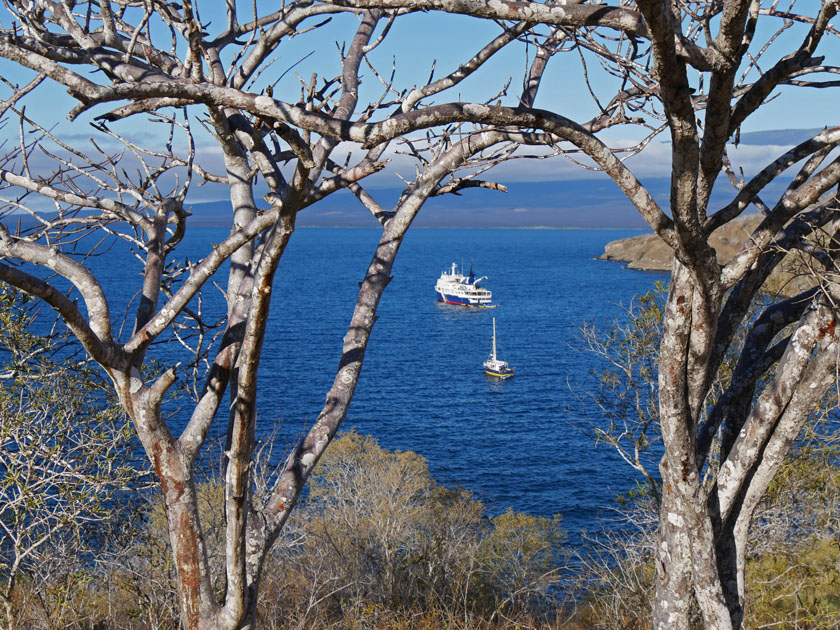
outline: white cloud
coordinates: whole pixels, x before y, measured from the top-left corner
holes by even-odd
[[[527,147],[529,156],[507,161],[480,175],[481,179],[503,183],[565,181],[587,179],[602,179],[604,175],[589,158],[579,153],[573,153],[568,156],[539,157],[551,152],[550,148]],[[404,180],[412,181],[416,177],[418,161],[413,157],[396,151],[401,150],[397,144],[392,146],[381,159],[388,160],[387,166],[380,172],[366,178],[363,183],[368,189],[400,188],[405,185]],[[671,155],[670,142],[655,140],[637,155],[627,156],[624,162],[636,176],[643,180],[650,178],[666,178],[670,175]],[[737,173],[741,168],[748,178],[788,150],[790,146],[772,145],[742,144],[737,147],[730,145],[728,149],[730,158]],[[212,144],[198,147],[199,162],[213,172],[224,172],[224,164],[219,148]],[[223,187],[211,186],[193,187],[190,196],[193,201],[225,197]],[[603,139],[614,147],[633,147],[640,141],[616,130]],[[352,162],[364,154],[358,147],[349,143],[341,143],[334,152],[335,162],[343,163],[345,155],[350,152]],[[527,208],[516,208],[514,212],[526,212]]]

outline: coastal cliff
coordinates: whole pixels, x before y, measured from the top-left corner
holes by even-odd
[[[604,253],[599,256],[600,259],[626,262],[628,268],[641,270],[670,271],[673,258],[673,250],[663,241],[652,233],[617,240],[606,244]],[[715,249],[719,263],[724,264],[732,258],[760,221],[760,215],[754,214],[736,219],[713,232],[709,240],[710,245]]]
[[[604,253],[597,257],[600,259],[623,262],[631,269],[654,271],[670,271],[673,259],[673,250],[653,232],[610,242],[605,245]],[[737,218],[713,232],[709,240],[710,244],[716,251],[719,263],[725,264],[737,253],[742,245],[762,219],[757,213]],[[766,282],[764,287],[769,291],[788,296],[796,294],[814,285],[809,278],[795,272],[796,263],[789,255]]]

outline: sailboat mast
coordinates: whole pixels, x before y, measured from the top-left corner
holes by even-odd
[[[495,362],[496,358],[496,335],[495,318],[493,318],[493,326],[492,349],[492,358]]]

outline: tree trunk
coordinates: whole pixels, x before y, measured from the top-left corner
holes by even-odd
[[[3,595],[3,602],[6,621],[6,630],[17,630],[16,615],[11,597],[14,595],[11,591],[8,597]]]
[[[688,630],[692,595],[692,579],[690,546],[678,499],[674,491],[666,460],[663,458],[660,468],[662,476],[662,492],[656,554],[656,586],[653,613],[653,627],[657,630]]]

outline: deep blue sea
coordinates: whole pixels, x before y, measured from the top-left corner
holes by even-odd
[[[358,388],[344,426],[376,437],[384,448],[417,451],[425,457],[435,478],[444,484],[464,486],[476,494],[493,514],[509,507],[541,516],[561,513],[573,542],[580,530],[594,528],[591,518],[637,482],[637,476],[608,446],[596,445],[590,423],[582,417],[575,388],[598,363],[592,355],[580,351],[579,328],[585,320],[607,328],[634,296],[648,290],[667,274],[627,270],[620,264],[595,259],[607,242],[639,232],[612,230],[496,229],[413,229],[406,238],[380,306]],[[379,235],[379,229],[300,228],[293,236],[276,276],[270,322],[260,375],[259,420],[265,434],[279,422],[287,439],[300,435],[317,417],[333,378],[357,292]],[[437,277],[454,262],[469,266],[471,261],[498,305],[496,309],[473,309],[438,303],[433,288]],[[490,351],[493,316],[496,320],[500,353],[516,370],[515,378],[502,382],[485,375],[481,366]],[[227,234],[222,228],[194,228],[189,246],[194,260]],[[128,296],[124,265],[98,265],[108,289]],[[204,310],[222,309],[217,290],[209,287]]]

